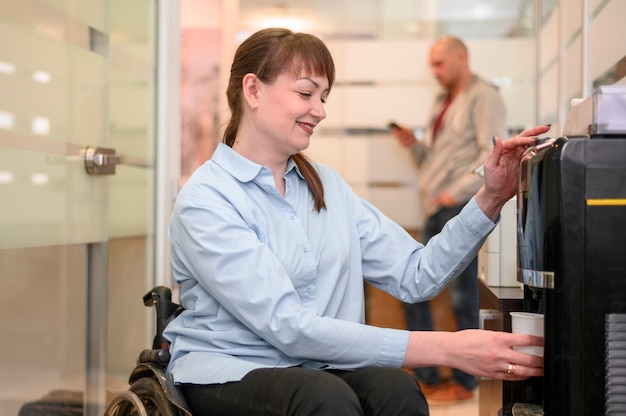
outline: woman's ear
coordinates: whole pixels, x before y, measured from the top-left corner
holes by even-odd
[[[253,110],[257,108],[260,97],[260,86],[261,81],[256,75],[252,73],[248,73],[243,77],[242,84],[242,88],[244,97],[249,107]]]

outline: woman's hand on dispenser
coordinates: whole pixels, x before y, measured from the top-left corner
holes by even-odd
[[[476,196],[476,201],[485,214],[495,222],[499,215],[502,206],[516,194],[518,187],[520,163],[522,155],[528,147],[534,143],[538,135],[544,134],[551,128],[548,124],[527,129],[518,135],[504,141],[497,137],[493,137],[494,147],[484,164],[484,183]]]

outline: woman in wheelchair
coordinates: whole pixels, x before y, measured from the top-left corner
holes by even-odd
[[[480,330],[419,332],[375,327],[365,324],[364,281],[370,283],[405,302],[419,302],[437,295],[475,255],[497,220],[502,205],[516,193],[520,157],[535,136],[546,132],[548,127],[533,127],[506,142],[494,137],[494,148],[485,163],[485,184],[462,212],[425,246],[359,196],[329,167],[309,161],[302,152],[308,147],[313,131],[326,116],[324,106],[335,78],[334,62],[326,46],[315,36],[282,29],[264,29],[250,36],[236,51],[226,94],[232,114],[222,139],[211,159],[198,168],[181,190],[172,214],[170,232],[173,273],[180,285],[183,310],[165,329],[164,336],[171,342],[168,374],[182,391],[193,415],[427,415],[429,409],[417,382],[404,368],[443,365],[490,378],[516,380],[543,374],[542,358],[513,350],[513,346],[542,345],[541,337]]]

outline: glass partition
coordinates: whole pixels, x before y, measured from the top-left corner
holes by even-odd
[[[156,1],[95,0],[87,2],[68,2],[64,0],[0,0],[0,106],[0,246],[0,330],[8,341],[0,345],[0,414],[14,416],[27,406],[41,406],[40,398],[74,406],[88,415],[102,415],[108,392],[123,389],[140,349],[147,345],[147,313],[140,300],[151,284],[154,194],[155,24]],[[91,149],[115,149],[124,163],[115,167],[115,175],[89,175],[85,168],[85,154]]]
[[[112,392],[128,388],[128,378],[140,351],[151,344],[153,310],[149,310],[143,305],[142,298],[154,283],[154,212],[156,208],[155,186],[156,168],[155,164],[156,58],[156,16],[157,2],[148,0],[138,1],[110,0],[111,40],[111,52],[109,94],[109,146],[116,149],[123,157],[124,163],[117,168],[116,175],[110,177],[108,213],[109,217],[109,267],[107,315],[108,319],[107,370],[108,378],[108,390]]]
[[[108,215],[108,176],[89,176],[84,167],[83,154],[86,147],[108,146],[108,1],[93,1],[88,8],[70,8],[66,2],[25,0],[20,2],[0,2],[0,25],[3,41],[0,47],[0,90],[0,111],[4,120],[0,134],[0,190],[4,198],[0,208],[0,309],[0,330],[9,341],[0,346],[0,402],[4,414],[16,415],[23,406],[46,396],[81,407],[98,409],[98,402],[104,402],[104,382],[105,362],[102,356],[106,339],[100,330],[106,322],[102,317],[102,303],[89,306],[88,298],[106,298],[106,293],[98,293],[101,282],[97,272],[106,274],[106,262]]]

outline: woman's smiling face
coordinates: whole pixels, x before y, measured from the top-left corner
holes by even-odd
[[[310,138],[317,124],[327,116],[324,107],[329,91],[329,82],[326,77],[307,74],[295,74],[286,70],[271,83],[261,83],[258,105],[254,115],[258,133],[262,134],[267,140],[266,144],[290,156],[307,148],[310,143]]]

